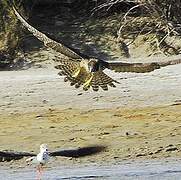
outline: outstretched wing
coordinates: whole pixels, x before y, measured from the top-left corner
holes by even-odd
[[[178,60],[172,60],[163,62],[159,62],[143,63],[131,63],[115,62],[107,62],[106,68],[107,67],[109,69],[114,70],[116,72],[127,72],[144,73],[154,71],[156,69],[158,69],[165,66],[177,64],[181,63],[181,59],[176,59]]]
[[[46,35],[43,33],[39,31],[33,27],[28,23],[26,21],[17,11],[13,6],[13,9],[17,17],[26,28],[36,37],[41,41],[45,44],[44,45],[50,48],[52,48],[52,49],[73,59],[82,59],[81,55],[78,54],[69,48],[65,46],[61,43],[57,42],[54,40],[50,38]]]

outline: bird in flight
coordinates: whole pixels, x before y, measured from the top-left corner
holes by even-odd
[[[181,63],[181,59],[161,62],[141,63],[128,63],[117,61],[105,61],[101,59],[93,58],[82,54],[66,46],[61,43],[54,40],[50,38],[45,34],[36,29],[32,26],[19,14],[17,10],[13,7],[15,13],[17,17],[26,28],[36,37],[43,42],[45,46],[50,48],[59,53],[64,55],[68,57],[68,59],[60,57],[56,57],[55,61],[59,63],[55,68],[62,70],[58,74],[62,76],[65,76],[64,81],[70,81],[70,85],[78,88],[82,86],[85,91],[92,87],[93,91],[98,91],[100,86],[103,90],[108,91],[108,86],[115,87],[117,86],[115,84],[120,82],[113,79],[104,72],[105,68],[112,70],[116,72],[124,72],[145,73],[150,72],[160,68],[168,65],[172,65]]]

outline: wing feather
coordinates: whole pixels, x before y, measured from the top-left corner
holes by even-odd
[[[99,78],[97,73],[94,73],[93,80],[92,78],[91,84],[92,88],[94,91],[98,91],[99,89],[99,84],[97,83]]]
[[[181,63],[181,59],[176,59],[178,60],[172,60],[163,62],[159,62],[143,63],[131,63],[115,62],[107,62],[106,68],[107,67],[109,69],[114,70],[116,72],[127,72],[144,73],[154,71],[156,69],[158,69],[165,66],[178,64]]]
[[[114,62],[112,63],[108,63],[108,68],[115,71],[116,72],[128,72],[143,73],[150,72],[156,69],[159,69],[160,67],[160,65],[156,63],[126,63],[118,62]]]
[[[55,68],[60,69],[62,70],[58,73],[60,76],[65,76],[64,80],[65,82],[70,81],[70,85],[73,86],[75,85],[75,88],[79,88],[80,86],[84,84],[89,76],[89,74],[88,74],[80,67],[80,63],[79,62],[71,61],[72,60],[63,62],[60,64],[56,66],[55,67]],[[85,90],[88,90],[90,87],[91,86],[85,86],[87,87],[83,89]],[[78,71],[78,73],[75,77],[75,75]]]
[[[78,64],[69,62],[69,63],[64,64],[60,64],[56,66],[55,67],[55,68],[60,69],[62,70],[58,73],[60,76],[66,76],[64,79],[65,82],[70,81],[71,83],[71,85],[73,85],[77,83],[77,79],[72,76],[73,73],[77,70],[78,70],[79,66]]]
[[[105,81],[103,73],[100,71],[99,76],[99,84],[102,89],[106,91],[108,90],[108,87],[106,81]]]

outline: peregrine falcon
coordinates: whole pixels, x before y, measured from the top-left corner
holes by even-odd
[[[105,61],[100,59],[89,57],[77,52],[71,48],[68,47],[59,42],[56,41],[50,38],[46,35],[33,27],[20,15],[14,7],[13,8],[15,13],[17,17],[26,28],[36,37],[43,42],[45,46],[50,48],[59,53],[64,55],[68,57],[68,59],[64,59],[56,56],[56,60],[59,64],[55,68],[62,70],[58,74],[62,76],[65,76],[64,81],[70,81],[70,85],[79,88],[81,85],[86,92],[91,86],[94,91],[98,91],[100,86],[104,91],[108,90],[108,86],[115,87],[115,83],[120,83],[113,79],[103,71],[107,68],[116,72],[124,72],[145,73],[150,72],[156,69],[169,65],[181,63],[181,59],[177,60],[173,60],[164,62],[138,63],[128,63],[117,61]]]

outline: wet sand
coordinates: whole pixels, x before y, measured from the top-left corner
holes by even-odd
[[[161,180],[165,180],[180,179],[181,171],[181,167],[180,160],[169,159],[161,161],[156,160],[146,161],[139,161],[131,162],[127,161],[116,165],[104,165],[100,166],[93,163],[86,166],[85,165],[71,166],[62,166],[54,168],[47,167],[41,179],[48,180],[81,180],[79,179],[86,180],[91,180],[95,179],[100,180],[116,180],[120,179],[129,180],[135,179],[144,180],[142,179],[150,180],[157,179]],[[16,179],[31,180],[36,178],[35,170],[31,166],[31,168],[27,167],[14,170],[0,167],[0,176],[5,178],[7,180]]]

